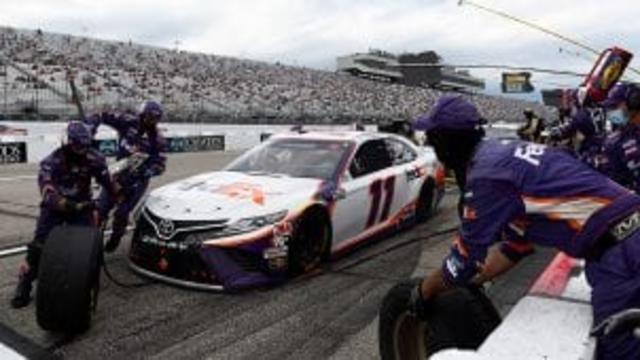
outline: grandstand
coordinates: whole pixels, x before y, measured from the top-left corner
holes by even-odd
[[[324,123],[360,121],[373,122],[391,118],[412,118],[426,111],[444,91],[367,80],[333,72],[154,47],[127,42],[107,41],[46,32],[0,27],[0,81],[2,94],[0,112],[5,117],[45,117],[68,116],[75,111],[70,101],[71,95],[67,79],[70,75],[75,78],[86,109],[96,112],[109,107],[130,108],[145,98],[156,98],[165,104],[174,121],[189,120],[220,122],[274,122],[289,123],[301,120]],[[540,104],[481,95],[470,95],[485,118],[493,120],[518,120],[524,107],[534,107],[539,113],[546,114],[550,109]]]
[[[449,91],[475,93],[484,89],[485,85],[483,80],[472,76],[466,71],[456,69],[451,66],[444,65],[440,56],[432,50],[416,54],[406,53],[397,56],[381,50],[372,49],[365,53],[357,53],[337,58],[337,71],[373,80],[397,83],[409,86],[420,86]]]

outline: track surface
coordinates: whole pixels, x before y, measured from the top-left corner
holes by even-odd
[[[101,297],[92,327],[89,332],[74,339],[66,339],[41,331],[35,323],[34,305],[15,312],[7,306],[15,284],[15,270],[22,257],[0,258],[0,323],[54,354],[68,359],[137,358],[171,359],[325,359],[369,359],[378,357],[374,322],[381,299],[394,283],[416,274],[422,274],[438,266],[450,243],[451,234],[433,235],[457,225],[455,213],[456,193],[446,197],[437,215],[425,224],[376,242],[332,262],[319,272],[297,279],[277,288],[266,290],[256,290],[234,295],[196,292],[156,283],[137,289],[120,288],[103,277]],[[34,166],[19,166],[11,168],[0,168],[0,247],[29,239],[33,230],[38,198],[34,180],[27,180],[35,174]],[[540,251],[494,285],[489,292],[502,313],[506,313],[526,290],[535,276],[549,261],[552,252]],[[168,173],[154,182],[154,186],[193,174],[221,167],[237,154],[208,153],[172,156]],[[131,282],[141,280],[128,270],[123,250],[106,258],[109,268],[118,279]],[[22,177],[12,182],[1,178]]]

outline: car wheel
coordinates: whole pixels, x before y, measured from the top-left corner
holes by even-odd
[[[295,275],[307,272],[319,266],[330,254],[331,240],[331,227],[328,218],[320,208],[316,208],[303,214],[294,224],[293,236],[289,245],[289,258],[288,265],[290,274]]]
[[[416,220],[418,223],[422,223],[431,217],[433,213],[433,207],[434,189],[433,185],[431,181],[427,180],[421,189],[417,204],[416,205]]]
[[[73,334],[82,332],[88,329],[99,291],[100,260],[102,255],[102,243],[97,229],[92,227],[70,226],[63,225],[54,229],[47,240],[42,253],[38,277],[36,297],[36,316],[38,324],[45,330]]]
[[[424,359],[441,350],[449,348],[468,349],[477,349],[489,335],[500,323],[500,316],[490,301],[482,291],[476,288],[458,288],[442,294],[432,301],[427,317],[423,322],[409,312],[408,306],[412,290],[417,285],[417,280],[396,285],[389,291],[383,300],[379,318],[379,349],[382,360],[419,359]]]

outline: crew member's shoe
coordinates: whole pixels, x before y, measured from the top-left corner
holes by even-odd
[[[111,237],[106,243],[104,247],[104,251],[107,253],[111,253],[115,251],[119,245],[120,241],[120,238]]]
[[[32,281],[25,276],[20,276],[20,279],[16,287],[14,296],[11,300],[11,304],[12,308],[17,309],[25,307],[30,303],[31,299]]]

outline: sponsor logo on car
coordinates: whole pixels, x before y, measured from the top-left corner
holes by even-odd
[[[159,222],[158,226],[158,230],[160,234],[164,237],[169,238],[172,236],[175,230],[175,226],[173,222],[173,221],[167,219],[163,219]]]

